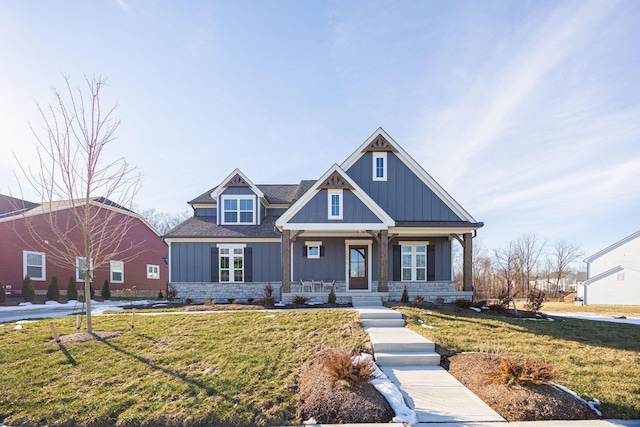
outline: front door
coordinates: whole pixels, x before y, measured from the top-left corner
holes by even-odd
[[[368,279],[367,272],[368,268],[367,251],[367,246],[354,245],[349,247],[349,290],[368,290]]]

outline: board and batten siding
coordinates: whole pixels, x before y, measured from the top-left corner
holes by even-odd
[[[191,282],[199,283],[211,281],[211,250],[219,243],[207,242],[173,242],[171,246],[171,276],[172,282],[186,283]],[[252,282],[280,282],[282,278],[281,251],[281,244],[277,242],[254,242],[245,244],[252,249]]]
[[[287,222],[292,223],[380,223],[382,222],[353,192],[345,189],[343,192],[343,220],[328,220],[328,199],[327,190],[324,189],[317,192],[309,202],[308,202]]]
[[[461,219],[394,154],[389,152],[387,156],[387,181],[372,181],[372,152],[367,152],[362,156],[347,170],[347,174],[383,209],[396,221],[460,221]]]
[[[428,253],[427,265],[428,269],[427,276],[432,278],[436,281],[448,281],[453,280],[452,273],[451,241],[445,237],[426,237],[422,238],[399,238],[393,241],[389,248],[389,279],[392,280],[394,271],[394,261],[393,246],[399,245],[399,241],[428,241],[433,250]],[[431,270],[434,270],[432,277]]]

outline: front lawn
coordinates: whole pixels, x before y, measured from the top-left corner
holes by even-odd
[[[628,317],[640,317],[640,306],[599,305],[590,305],[586,306],[582,305],[574,305],[573,303],[551,302],[545,302],[540,310],[546,313],[592,313],[597,315],[615,317],[625,316]],[[518,307],[521,308],[524,302],[518,301]]]
[[[445,356],[464,351],[485,351],[522,359],[528,358],[552,364],[558,371],[555,381],[581,394],[587,394],[602,401],[601,409],[605,418],[640,418],[640,326],[634,325],[574,319],[559,319],[554,322],[543,320],[528,320],[479,314],[469,310],[469,314],[449,312],[444,309],[421,309],[410,307],[397,307],[407,318],[408,327],[436,343],[436,351]],[[424,328],[417,320],[422,321],[433,328]]]
[[[321,347],[333,345],[361,350],[368,341],[356,312],[346,311],[291,312],[248,312],[177,315],[136,316],[135,329],[118,338],[63,345],[52,344],[48,321],[22,324],[22,330],[14,330],[15,323],[0,324],[0,420],[10,425],[26,425],[137,426],[167,425],[186,426],[225,425],[275,425],[292,424],[295,420],[297,375],[304,360]],[[130,315],[94,317],[94,331],[129,331]],[[75,333],[75,317],[52,320],[61,334]]]

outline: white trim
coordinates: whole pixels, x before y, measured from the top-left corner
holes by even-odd
[[[27,274],[27,258],[29,254],[41,255],[42,265],[41,264],[42,272],[42,277],[36,277],[30,276],[32,281],[46,281],[46,255],[44,252],[40,252],[23,250],[23,279]]]
[[[328,220],[343,220],[343,189],[328,189],[327,192],[328,216]],[[338,196],[338,214],[336,215],[333,214],[333,196]]]
[[[159,265],[151,264],[147,264],[146,267],[146,275],[147,279],[151,279],[155,280],[160,279],[161,274],[160,273],[160,267]],[[157,269],[157,277],[153,277],[155,276],[155,272],[150,275],[149,271],[149,267],[156,267]]]
[[[196,204],[191,204],[192,208],[197,209],[214,209],[217,207],[217,203],[198,203]]]
[[[398,158],[420,179],[455,213],[463,220],[475,223],[477,221],[435,181],[407,152],[380,127],[339,166],[344,170],[347,170],[364,154],[367,147],[380,135],[389,141],[397,151]]]
[[[361,231],[374,230],[386,230],[387,228],[385,224],[379,223],[288,223],[283,226],[282,230],[294,230],[317,231],[339,231],[341,230],[352,231],[363,230]]]
[[[245,283],[245,252],[246,244],[217,244],[218,252],[218,260],[216,268],[218,268],[218,283],[222,284],[233,283]],[[229,258],[229,265],[228,269],[229,275],[229,281],[221,281],[221,273],[220,260],[223,256]],[[234,259],[240,254],[235,254],[235,249],[241,249],[242,266],[239,270],[235,268]],[[235,271],[242,271],[242,280],[238,281],[235,280]],[[223,249],[229,250],[229,254],[223,254],[219,251]]]
[[[231,249],[246,248],[246,244],[232,243],[219,243],[215,246],[218,248]]]
[[[588,286],[595,282],[596,282],[606,277],[619,272],[623,272],[624,268],[620,265],[617,266],[612,268],[597,275],[592,278],[590,278],[584,282],[583,283],[584,286]]]
[[[202,243],[206,242],[211,243],[223,243],[227,242],[232,243],[240,243],[244,242],[249,243],[280,243],[282,239],[278,237],[266,238],[253,238],[231,237],[201,237],[203,238],[195,237],[176,237],[174,238],[168,237],[163,240],[168,243],[186,243],[195,242]]]
[[[373,241],[369,239],[345,239],[345,272],[346,292],[371,292],[372,276],[372,245]],[[367,246],[367,265],[368,274],[367,272],[368,287],[366,290],[362,289],[363,290],[357,289],[351,290],[349,287],[349,255],[350,257],[349,248],[350,245],[363,245]]]
[[[77,256],[76,259],[76,282],[79,282],[84,283],[84,278],[80,278],[81,271],[80,270],[80,259],[84,260],[86,266],[86,258]],[[90,259],[89,264],[89,272],[93,273],[94,270],[93,265],[93,261],[94,260]],[[90,282],[93,282],[93,275],[94,274],[90,274]]]
[[[124,283],[124,262],[122,261],[114,260],[110,260],[109,268],[110,272],[110,280],[108,280],[112,283]],[[118,263],[121,267],[120,271],[115,271],[121,273],[121,280],[115,280],[113,279],[114,267],[114,263]]]
[[[372,158],[372,181],[387,181],[387,175],[388,177],[387,169],[388,171],[387,162],[387,152],[374,152]],[[382,169],[383,175],[380,177],[377,176],[377,159],[383,159],[383,167]]]
[[[423,236],[426,234],[432,236],[448,236],[451,234],[460,234],[471,233],[479,228],[477,227],[432,227],[434,228],[426,227],[389,227],[389,234],[394,234],[405,237],[412,236]]]
[[[231,178],[237,174],[241,176],[244,181],[246,181],[252,191],[260,198],[265,198],[264,194],[240,169],[236,168],[212,191],[211,196],[213,199],[217,199],[220,194],[221,194],[227,187],[223,186],[228,183]]]
[[[413,245],[423,245],[427,246],[429,245],[429,241],[399,241],[397,244],[401,246],[404,245],[408,246]]]
[[[613,244],[594,254],[583,260],[588,264],[594,260],[629,242],[636,238],[640,237],[640,230],[639,230]]]
[[[322,242],[320,241],[305,241],[306,253],[308,259],[320,259],[321,250]],[[308,252],[310,247],[317,247],[318,251],[317,255],[312,255]]]
[[[400,263],[401,267],[401,282],[405,283],[414,282],[422,283],[427,281],[428,273],[428,242],[416,242],[407,241],[403,242],[400,242],[401,250],[401,259]],[[418,268],[422,269],[424,267],[417,267],[417,256],[423,254],[416,251],[418,246],[425,247],[424,256],[425,260],[424,271],[424,280],[417,280],[417,274]],[[404,266],[402,258],[407,254],[411,256],[411,267],[406,267]],[[410,279],[404,279],[404,270],[408,268],[410,269],[411,277]],[[404,247],[411,248],[411,252],[409,253],[403,251]]]
[[[171,245],[172,241],[168,241],[168,282],[171,283],[172,283],[172,260],[171,251],[172,253]]]
[[[226,194],[220,196],[220,207],[218,210],[219,224],[224,225],[257,225],[257,218],[259,214],[259,209],[257,209],[258,201],[255,195],[251,194]],[[237,222],[225,222],[225,213],[224,202],[227,200],[237,200],[237,209],[229,212],[237,212]],[[251,222],[240,222],[241,212],[248,212],[248,210],[240,210],[240,200],[251,200],[253,205],[253,217]]]
[[[290,225],[299,227],[302,224],[289,224],[288,221],[301,209],[320,191],[319,188],[332,173],[338,172],[349,185],[353,188],[353,192],[382,222],[383,228],[379,223],[375,229],[384,229],[395,225],[395,221],[363,190],[347,174],[339,165],[334,164],[314,184],[310,189],[306,192],[282,215],[276,221],[276,226],[279,230],[288,229],[294,230],[301,229],[305,229],[306,224],[300,228],[294,228],[286,227]],[[325,225],[331,225],[335,227],[340,224],[322,224]]]

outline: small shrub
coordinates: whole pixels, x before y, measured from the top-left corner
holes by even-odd
[[[22,291],[23,299],[27,302],[33,302],[35,298],[35,291],[29,274],[27,274],[24,279],[22,285]]]
[[[330,304],[334,304],[336,301],[336,295],[334,289],[332,288],[328,296],[328,303]]]
[[[444,298],[440,297],[438,297],[435,299],[435,303],[438,304],[444,304]]]
[[[111,295],[108,280],[105,280],[101,291],[101,297],[105,300],[106,300],[110,299]]]
[[[167,300],[170,301],[174,301],[177,297],[177,289],[172,285],[168,285],[167,292]]]
[[[414,299],[413,303],[416,307],[417,306],[424,301],[424,297],[423,297],[419,295]]]
[[[473,304],[471,301],[465,299],[458,299],[454,301],[454,304],[458,307],[466,309],[472,308]]]
[[[528,359],[524,361],[519,361],[502,356],[499,367],[499,372],[494,381],[503,383],[507,385],[531,383],[534,384],[544,384],[552,380],[554,373],[554,368],[548,364],[541,364],[535,361]]]
[[[214,300],[210,298],[206,298],[204,302],[204,305],[209,306],[211,306],[215,304],[215,302]]]
[[[331,380],[331,386],[337,385],[348,388],[365,383],[370,383],[371,380],[376,378],[374,374],[376,370],[375,364],[370,360],[360,360],[356,363],[354,363],[352,354],[345,350],[331,349],[323,353],[322,358],[322,362],[326,368]]]
[[[233,304],[235,302],[235,298],[228,298],[228,302],[229,304]]]
[[[528,293],[527,300],[524,305],[525,310],[533,311],[534,312],[538,312],[542,308],[546,294],[542,290],[534,289]]]
[[[78,293],[77,291],[75,278],[72,276],[70,276],[67,286],[67,300],[70,301],[74,300],[78,300]]]
[[[271,297],[264,297],[258,300],[258,304],[266,307],[270,307],[274,306],[275,302],[275,298]]]
[[[298,295],[295,295],[293,299],[293,303],[297,305],[304,305],[308,300],[309,299]]]
[[[189,298],[188,297],[185,301],[187,305],[189,305],[193,304],[193,299]]]
[[[269,298],[273,297],[274,288],[273,287],[270,283],[267,283],[264,287],[264,294],[265,298]]]
[[[408,291],[405,285],[401,298],[401,302],[406,303],[410,302],[409,301],[409,296]]]
[[[5,302],[6,300],[6,295],[4,287],[0,281],[0,304]]]
[[[48,301],[57,301],[60,297],[60,293],[57,278],[56,276],[52,276],[49,284],[47,288],[46,299]]]
[[[160,290],[158,294],[158,299],[162,300],[163,298],[164,300],[164,296],[162,291]]]
[[[480,308],[488,306],[487,305],[487,300],[481,300],[477,301],[474,301],[472,305],[474,307]]]
[[[247,302],[248,304],[252,304],[254,300],[254,298],[247,298]]]

